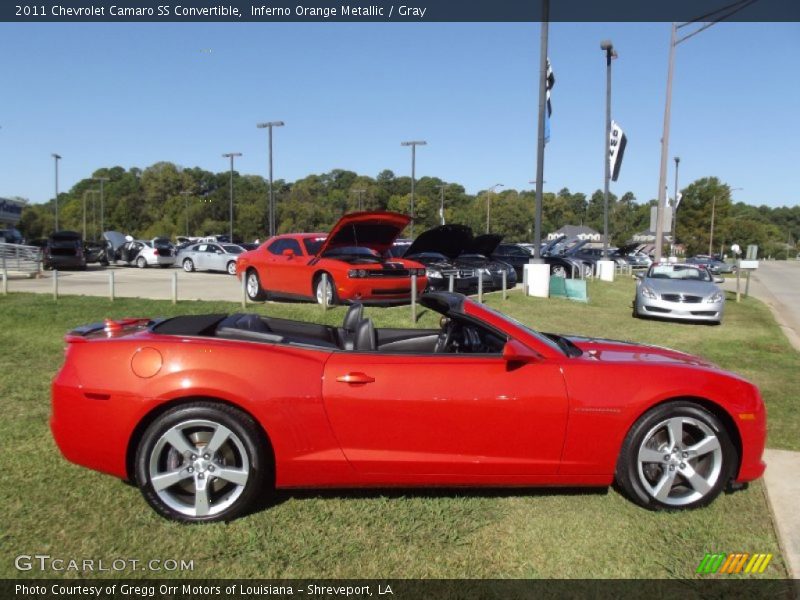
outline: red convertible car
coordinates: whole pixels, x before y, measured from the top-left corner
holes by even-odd
[[[341,328],[249,314],[186,316],[158,320],[132,319],[85,326],[68,333],[65,363],[52,384],[52,433],[67,460],[137,483],[150,506],[163,516],[182,521],[228,520],[240,516],[279,488],[423,486],[609,486],[614,480],[631,500],[651,509],[684,509],[707,505],[725,488],[738,488],[764,472],[765,408],[756,386],[699,358],[668,349],[623,342],[539,333],[457,293],[436,292],[423,295],[422,304],[442,314],[440,329],[376,329],[357,303],[349,308]]]
[[[411,276],[416,274],[418,295],[425,289],[427,283],[425,265],[400,258],[387,258],[388,252],[396,238],[412,219],[406,215],[389,212],[358,212],[345,215],[338,221],[329,234],[285,234],[270,238],[257,249],[240,255],[237,264],[237,278],[245,277],[247,293],[250,299],[256,301],[274,297],[315,300],[322,304],[327,289],[327,303],[332,304],[355,301],[377,304],[409,301],[411,294]],[[327,275],[327,288],[323,275]]]

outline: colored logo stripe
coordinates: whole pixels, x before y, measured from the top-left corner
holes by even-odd
[[[733,553],[729,554],[723,553],[707,553],[702,560],[695,573],[703,574],[724,573],[722,574],[757,573],[764,573],[773,556],[772,554],[757,553],[752,555],[748,553]]]

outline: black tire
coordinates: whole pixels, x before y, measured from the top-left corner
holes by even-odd
[[[268,295],[266,291],[262,288],[258,274],[255,269],[248,269],[245,275],[247,279],[246,288],[247,297],[252,301],[263,301],[267,299]]]
[[[328,293],[328,306],[333,306],[338,304],[338,297],[334,280],[330,275],[326,273],[329,288]],[[316,302],[320,305],[322,305],[322,272],[314,278],[313,292],[313,296]]]
[[[710,504],[723,490],[738,466],[738,455],[727,430],[718,417],[695,403],[684,401],[674,401],[654,407],[637,420],[625,438],[616,467],[615,479],[624,494],[635,503],[652,510],[681,510],[698,508]],[[672,440],[679,432],[681,439],[671,447]],[[693,450],[702,441],[702,449]]]
[[[147,263],[146,259],[142,256],[141,256],[137,258],[135,263],[138,268],[143,269],[147,267]]]
[[[156,419],[146,430],[137,448],[135,459],[135,471],[136,481],[145,499],[158,514],[169,519],[185,522],[229,521],[245,514],[273,489],[272,467],[262,431],[251,417],[239,410],[228,405],[204,401],[199,401],[171,408]],[[202,454],[204,448],[214,440],[215,434],[225,435],[224,440],[213,453]],[[171,482],[157,490],[153,482],[153,477],[165,479],[165,474]],[[180,440],[184,450],[180,452],[170,440]],[[198,494],[198,485],[210,486],[205,493]],[[224,471],[231,480],[218,476]],[[179,472],[178,478],[171,476]]]
[[[194,262],[190,259],[188,258],[183,261],[182,266],[185,272],[193,272],[195,269]]]
[[[235,276],[236,274],[236,261],[229,261],[227,265],[226,266],[226,270],[229,275]]]

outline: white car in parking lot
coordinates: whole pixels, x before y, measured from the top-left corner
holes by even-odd
[[[238,256],[245,251],[242,247],[235,244],[221,243],[198,243],[184,248],[178,253],[177,262],[186,272],[191,272],[196,270],[223,271],[235,276]]]

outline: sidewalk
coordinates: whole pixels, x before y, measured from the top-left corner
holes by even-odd
[[[797,505],[800,494],[800,452],[774,449],[766,449],[764,456],[767,468],[764,478],[768,497],[785,562],[790,572],[790,577],[800,580],[800,512]],[[793,347],[800,353],[800,335],[781,311],[783,304],[758,280],[758,276],[756,272],[751,275],[750,295],[762,301],[768,306]],[[727,279],[723,287],[726,291],[736,293],[736,279]],[[745,282],[742,278],[740,290],[744,295]]]

